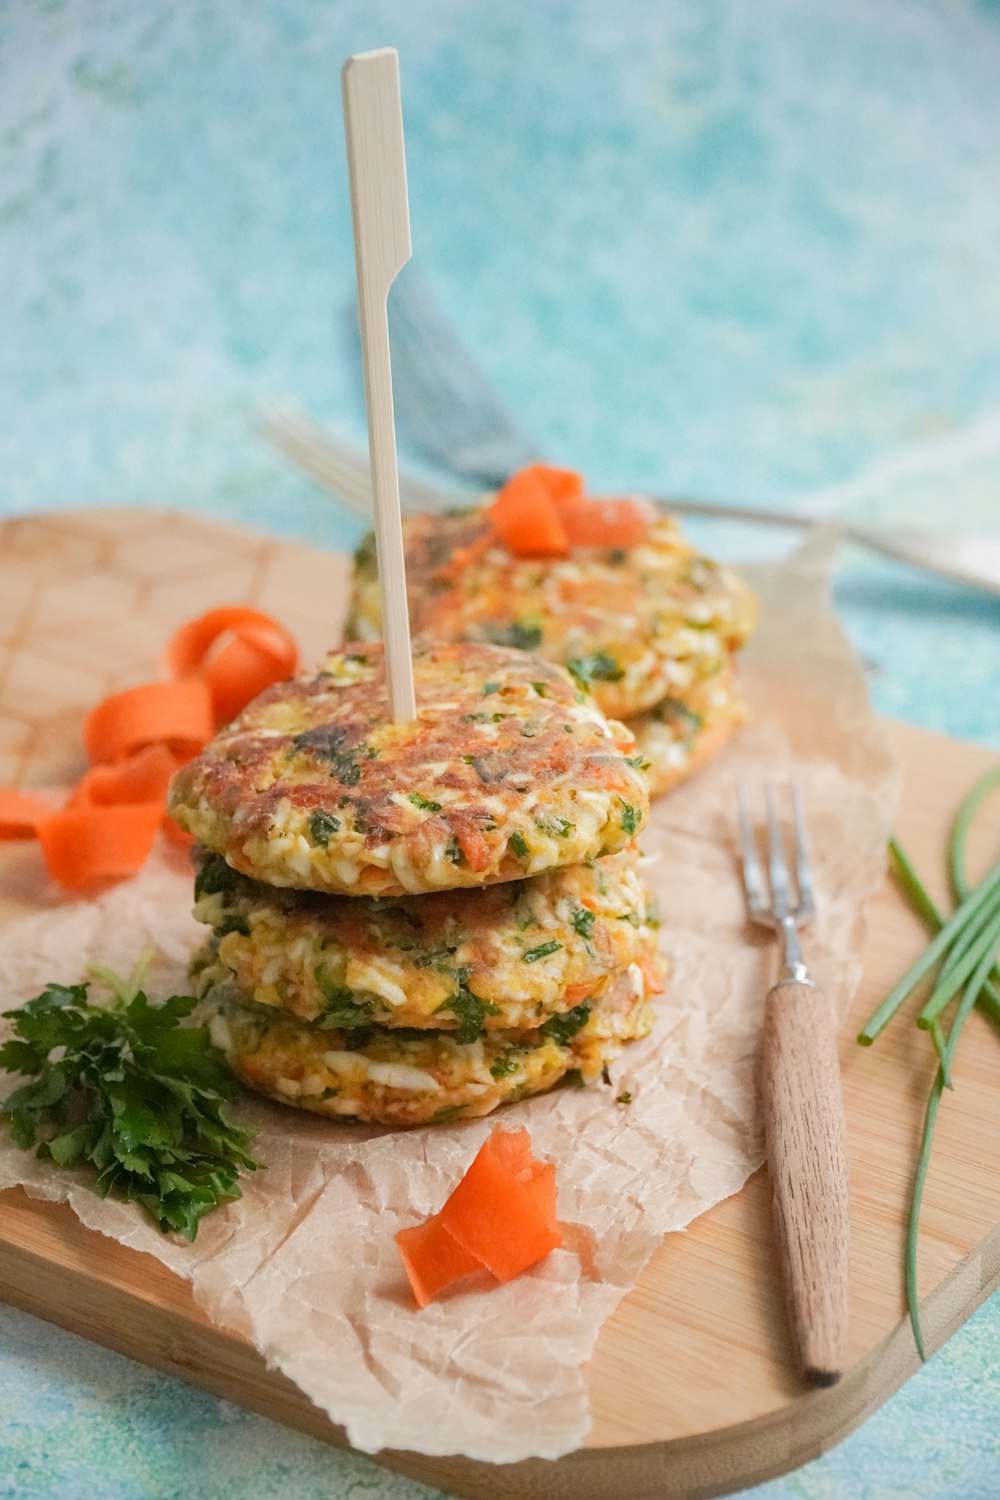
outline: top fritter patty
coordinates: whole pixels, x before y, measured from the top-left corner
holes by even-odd
[[[616,851],[627,844],[648,818],[648,794],[630,731],[609,722],[563,670],[520,651],[473,644],[418,648],[413,655],[418,718],[402,725],[390,721],[381,646],[348,645],[329,655],[316,675],[274,685],[258,697],[174,778],[168,807],[180,825],[239,871],[271,885],[369,896],[394,895],[482,885],[531,875]]]
[[[403,517],[410,619],[415,636],[428,641],[483,641],[528,649],[565,666],[587,681],[601,710],[617,718],[635,715],[669,696],[682,696],[695,682],[718,671],[729,653],[743,645],[754,625],[756,608],[752,592],[734,572],[697,553],[683,538],[675,521],[666,516],[656,521],[643,541],[628,549],[575,549],[567,558],[529,559],[513,556],[498,540],[491,544],[488,511],[483,508],[439,515],[416,514]],[[380,636],[380,611],[374,545],[369,538],[357,552],[348,634],[373,641]]]

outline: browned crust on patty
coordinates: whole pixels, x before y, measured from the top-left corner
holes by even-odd
[[[417,649],[414,655],[418,715],[409,725],[389,721],[382,647],[351,643],[328,657],[319,673],[268,688],[174,779],[169,805],[177,821],[242,872],[274,884],[361,894],[394,894],[507,880],[623,847],[646,819],[648,800],[643,776],[626,758],[635,748],[622,725],[611,726],[561,669],[518,650],[467,643]],[[346,860],[366,873],[359,884],[337,870]],[[529,850],[526,860],[508,846],[518,834]]]

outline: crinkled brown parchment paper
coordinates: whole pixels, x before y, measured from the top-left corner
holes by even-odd
[[[581,1445],[590,1424],[582,1369],[601,1327],[661,1239],[739,1188],[762,1159],[753,1073],[762,1002],[775,962],[772,946],[747,932],[734,856],[733,781],[738,775],[754,786],[796,764],[808,812],[820,915],[806,942],[808,958],[841,1018],[859,979],[865,902],[883,877],[885,845],[896,803],[897,774],[867,702],[860,667],[827,607],[824,574],[828,548],[819,539],[789,564],[748,571],[761,597],[761,624],[744,665],[756,720],[699,779],[658,805],[645,840],[650,884],[661,902],[672,975],[654,1036],[628,1049],[608,1087],[560,1092],[501,1111],[504,1125],[528,1124],[537,1154],[556,1162],[566,1247],[504,1289],[469,1288],[417,1312],[392,1243],[395,1230],[437,1209],[491,1127],[489,1120],[396,1133],[309,1119],[259,1102],[247,1105],[261,1125],[257,1146],[268,1170],[245,1177],[244,1198],[207,1219],[194,1246],[162,1238],[133,1207],[97,1199],[84,1176],[71,1177],[4,1143],[0,1148],[0,1188],[19,1183],[40,1197],[68,1200],[84,1224],[156,1256],[192,1282],[195,1297],[218,1324],[244,1334],[367,1452],[387,1447],[503,1462],[561,1455]],[[165,852],[134,880],[91,902],[69,904],[17,924],[0,935],[0,997],[7,1007],[29,998],[48,981],[76,982],[93,959],[126,970],[146,946],[156,946],[155,992],[185,988],[185,960],[199,933],[189,915],[191,882],[184,864]],[[614,1104],[622,1089],[632,1093],[631,1106]]]

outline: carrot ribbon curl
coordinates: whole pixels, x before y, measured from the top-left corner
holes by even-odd
[[[141,685],[106,697],[87,715],[82,732],[91,766],[61,809],[39,796],[11,788],[0,788],[0,841],[37,838],[51,877],[67,890],[77,891],[134,874],[146,861],[160,830],[174,843],[188,845],[192,840],[165,813],[167,793],[173,773],[202,749],[219,726],[233,717],[264,688],[295,673],[298,655],[293,637],[270,616],[243,606],[214,609],[180,627],[168,644],[165,661],[172,680]]]

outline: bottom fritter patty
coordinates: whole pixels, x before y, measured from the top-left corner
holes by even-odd
[[[681,697],[665,699],[648,712],[628,722],[634,735],[648,781],[651,798],[658,798],[694,774],[710,761],[733,732],[748,720],[748,707],[740,691],[735,671],[728,664],[723,670],[698,682]]]
[[[502,1103],[545,1091],[562,1080],[583,1085],[595,1081],[628,1041],[647,1035],[652,1023],[650,997],[658,989],[659,958],[650,934],[640,960],[604,982],[591,999],[529,1031],[484,1031],[472,1042],[461,1043],[445,1031],[409,1031],[376,1026],[344,1031],[310,1025],[275,1009],[246,1001],[231,980],[209,984],[197,1015],[233,1072],[248,1086],[283,1103],[331,1117],[397,1126],[411,1126],[486,1115]]]

